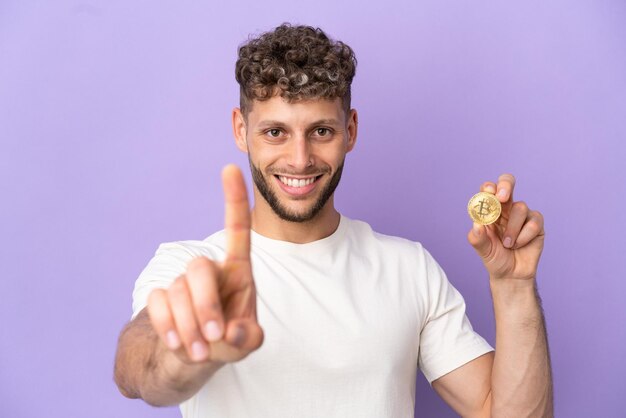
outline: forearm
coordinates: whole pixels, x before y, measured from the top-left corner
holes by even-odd
[[[161,342],[152,327],[146,312],[142,311],[136,318],[123,329],[118,342],[118,348],[116,356],[114,376],[116,384],[123,395],[130,398],[141,398],[148,403],[155,406],[176,405],[188,399],[195,394],[214,372],[220,368],[223,363],[210,362],[198,363],[185,362],[175,353],[166,348]]]
[[[496,348],[491,381],[491,417],[553,417],[553,401],[551,368],[545,322],[535,280],[527,280],[491,279],[490,283],[494,306],[496,325]]]

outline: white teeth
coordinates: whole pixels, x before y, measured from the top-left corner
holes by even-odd
[[[279,176],[280,181],[290,187],[294,187],[296,188],[303,187],[309,185],[314,182],[316,177],[313,177],[305,179],[295,179],[284,176]]]

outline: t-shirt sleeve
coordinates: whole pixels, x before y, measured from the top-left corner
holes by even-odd
[[[203,254],[192,247],[181,242],[161,243],[153,257],[148,263],[141,273],[136,281],[133,293],[132,314],[133,319],[147,304],[147,300],[151,291],[157,288],[169,288],[176,278],[185,273],[188,263],[194,258]]]
[[[422,303],[426,308],[426,315],[420,335],[420,342],[418,364],[429,383],[480,356],[494,350],[487,341],[474,331],[466,314],[466,307],[465,302],[460,292],[452,286],[441,267],[424,248],[424,258],[427,290],[425,295],[428,299]]]

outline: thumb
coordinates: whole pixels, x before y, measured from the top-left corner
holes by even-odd
[[[488,236],[487,231],[485,226],[474,222],[472,229],[468,233],[467,237],[469,242],[474,248],[478,254],[478,255],[485,259],[491,252],[492,248],[491,240]]]
[[[257,322],[253,319],[234,319],[228,322],[228,326],[225,336],[226,341],[230,344],[244,351],[252,351],[257,349],[262,345],[264,338],[264,332]]]

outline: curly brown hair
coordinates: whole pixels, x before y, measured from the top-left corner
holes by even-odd
[[[343,42],[331,40],[321,29],[303,25],[293,26],[287,22],[271,31],[249,40],[239,48],[236,66],[236,79],[240,86],[240,109],[246,118],[252,106],[252,100],[264,101],[278,95],[290,102],[299,100],[324,98],[328,99],[341,98],[344,110],[348,113],[350,109],[351,95],[351,83],[355,74],[357,61],[352,49]]]

